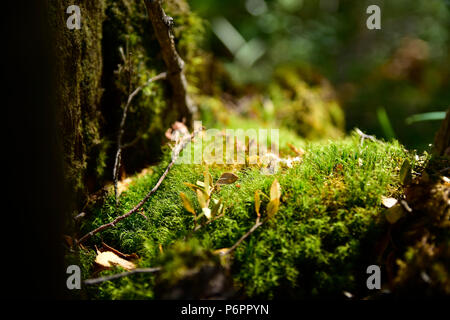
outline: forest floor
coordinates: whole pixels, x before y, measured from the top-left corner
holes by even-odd
[[[366,138],[358,129],[343,139],[307,142],[288,130],[281,130],[279,139],[280,153],[279,170],[268,175],[261,163],[232,165],[175,164],[155,192],[139,211],[87,239],[78,250],[70,252],[67,258],[82,266],[83,279],[97,278],[83,289],[80,296],[97,299],[194,298],[292,298],[331,297],[343,299],[349,297],[363,298],[369,295],[366,285],[368,265],[384,265],[388,276],[392,282],[392,261],[385,263],[387,243],[391,228],[408,213],[403,187],[422,171],[430,156],[426,153],[418,155],[408,151],[396,141],[390,142]],[[80,234],[86,234],[128,212],[140,202],[155,185],[171,161],[171,150],[166,146],[162,162],[118,183],[120,196],[117,203],[111,186],[104,200],[92,206],[89,216],[80,224]],[[248,127],[255,124],[237,117],[230,125],[237,128]],[[120,274],[119,278],[109,280],[103,277]],[[111,260],[104,256],[105,251],[114,256]],[[122,274],[127,270],[136,270],[134,274]]]

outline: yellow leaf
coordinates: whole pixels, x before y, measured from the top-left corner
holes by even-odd
[[[197,192],[195,191],[199,189],[202,190],[202,188],[196,185],[190,183],[184,182],[184,186],[185,185],[191,189],[192,191]]]
[[[196,215],[195,210],[194,210],[192,205],[188,197],[182,192],[181,191],[180,196],[182,199],[184,208],[189,212],[195,215]]]
[[[218,249],[212,252],[215,254],[218,255],[223,255],[229,251],[229,248],[220,248],[222,249]]]
[[[207,218],[210,219],[211,217],[211,209],[210,209],[206,207],[205,207],[201,209],[203,210],[202,211]]]
[[[222,200],[220,199],[218,200],[214,200],[214,205],[212,209],[212,216],[216,216],[216,215],[220,214],[223,209],[223,207]]]
[[[272,184],[270,191],[270,197],[271,201],[277,199],[279,200],[281,196],[281,188],[279,183],[277,179],[275,179]]]
[[[197,181],[197,183],[196,181],[197,185],[204,188],[205,186],[204,182],[202,181]]]
[[[207,207],[206,202],[207,202],[207,198],[204,192],[200,190],[198,190],[196,191],[197,195],[198,201],[201,207],[202,208],[203,208]]]
[[[275,199],[270,201],[267,207],[267,214],[269,219],[273,217],[277,212],[278,211],[280,202],[279,199]]]
[[[258,217],[260,217],[260,204],[261,204],[259,192],[261,191],[258,190],[256,191],[255,192],[255,210],[257,214]]]
[[[95,262],[100,265],[107,268],[110,268],[116,265],[120,266],[125,269],[127,270],[131,270],[136,268],[135,264],[122,258],[121,258],[114,253],[110,251],[105,251],[103,252],[98,252]]]

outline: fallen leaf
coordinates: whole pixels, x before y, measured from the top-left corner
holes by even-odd
[[[129,254],[125,254],[110,246],[103,242],[102,243],[102,251],[110,251],[114,253],[120,257],[127,260],[137,259],[140,257],[135,253]]]
[[[303,156],[305,153],[305,152],[302,148],[298,148],[293,145],[289,143],[288,142],[288,147],[295,153],[299,156]]]
[[[71,237],[67,235],[63,235],[63,237],[66,243],[69,247],[72,247],[73,245],[73,241],[72,237]]]
[[[99,252],[98,250],[97,254],[97,258],[96,256],[95,262],[100,265],[107,268],[110,268],[116,265],[120,266],[125,269],[127,270],[131,270],[136,268],[135,264],[122,258],[121,258],[113,252],[109,251]]]
[[[218,179],[217,183],[218,185],[231,184],[238,180],[238,176],[232,173],[223,173],[219,179]]]
[[[126,179],[119,181],[118,180],[117,186],[118,194],[120,194],[125,191],[128,190],[129,187],[133,181],[131,178],[126,178]]]
[[[390,208],[394,206],[398,201],[394,198],[386,197],[382,196],[381,199],[382,203],[385,207]]]
[[[223,255],[229,251],[229,248],[220,248],[222,249],[218,249],[212,252],[215,254],[218,255]]]

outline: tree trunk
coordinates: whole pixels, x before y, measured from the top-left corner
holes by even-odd
[[[447,112],[446,116],[442,123],[440,128],[437,134],[436,134],[434,146],[434,153],[441,156],[443,155],[450,156],[450,108]]]
[[[66,13],[67,8],[75,3],[69,0],[61,1],[49,1],[49,15],[50,25],[55,36],[54,43],[56,86],[56,101],[60,130],[62,138],[65,170],[65,176],[77,202],[82,202],[87,193],[86,183],[84,179],[89,159],[96,160],[92,152],[100,143],[100,115],[99,108],[102,91],[101,85],[102,65],[102,52],[101,45],[105,0],[88,0],[77,3],[80,7],[81,17],[81,29],[68,30],[66,22],[70,15]]]

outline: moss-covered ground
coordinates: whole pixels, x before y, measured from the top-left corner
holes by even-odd
[[[95,235],[84,244],[84,248],[69,257],[81,264],[84,279],[120,272],[120,266],[112,270],[95,272],[95,246],[100,247],[103,242],[125,253],[137,253],[140,258],[136,262],[139,267],[161,266],[163,271],[153,274],[136,274],[85,288],[82,294],[95,299],[137,299],[166,297],[157,290],[162,284],[166,291],[190,274],[201,271],[205,263],[219,266],[232,280],[234,289],[240,297],[281,298],[342,297],[342,291],[364,294],[366,270],[368,265],[378,263],[373,253],[374,241],[386,223],[380,197],[399,196],[401,186],[399,178],[400,167],[406,158],[414,164],[414,157],[398,143],[364,140],[363,145],[356,132],[343,139],[306,142],[288,130],[280,132],[281,157],[295,156],[286,145],[290,143],[305,151],[301,162],[294,163],[292,167],[281,168],[273,175],[262,174],[259,166],[208,166],[213,179],[218,179],[223,172],[234,172],[239,178],[235,183],[223,186],[213,195],[213,199],[222,199],[226,214],[193,233],[195,217],[184,208],[180,193],[186,194],[197,212],[201,212],[195,193],[184,184],[203,180],[205,166],[180,164],[174,166],[158,190],[143,207],[143,214],[134,214],[111,228]],[[117,207],[112,191],[106,198],[103,204],[96,206],[80,228],[83,234],[127,212],[139,202],[155,184],[170,161],[170,150],[167,148],[160,163],[143,174],[133,177],[128,189],[122,193]],[[260,190],[267,195],[275,178],[279,181],[281,188],[281,200],[278,212],[240,244],[231,254],[221,258],[213,251],[230,247],[254,225],[256,217],[255,204],[255,191]],[[237,117],[228,125],[242,128],[253,124]],[[261,197],[261,216],[266,215],[268,201]]]

